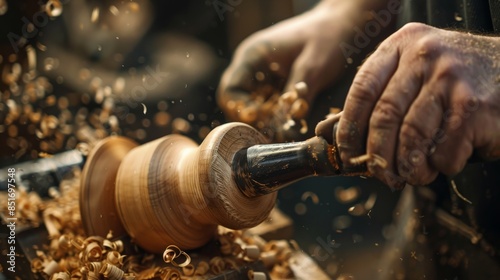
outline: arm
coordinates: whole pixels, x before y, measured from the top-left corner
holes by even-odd
[[[417,185],[427,184],[434,180],[439,172],[452,176],[462,170],[473,151],[487,159],[500,159],[500,38],[475,35],[453,31],[442,30],[421,24],[412,23],[405,26],[382,43],[362,66],[354,79],[347,97],[336,135],[342,160],[348,165],[352,158],[363,154],[378,155],[387,161],[386,167],[368,163],[370,172],[384,182],[393,187],[403,186],[405,182]]]
[[[357,31],[376,14],[369,11],[385,8],[389,0],[324,0],[311,10],[256,33],[242,42],[236,51],[233,60],[223,75],[218,90],[218,103],[229,120],[242,121],[255,125],[268,116],[262,112],[261,100],[266,100],[274,94],[279,94],[291,90],[298,82],[305,82],[308,90],[299,92],[299,97],[311,104],[320,90],[333,82],[344,70],[348,60],[341,46],[351,44]],[[357,46],[365,52],[369,52],[368,46]],[[371,38],[374,44],[379,38]],[[252,108],[252,112],[248,113],[248,108]]]

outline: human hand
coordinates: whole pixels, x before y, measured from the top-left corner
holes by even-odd
[[[286,115],[299,119],[303,118],[309,111],[309,106],[313,101],[318,93],[337,77],[343,70],[346,63],[338,44],[350,36],[353,27],[362,17],[360,13],[359,1],[324,1],[316,7],[299,16],[286,20],[267,29],[258,32],[243,41],[238,48],[230,65],[223,75],[218,90],[218,103],[228,119],[248,123],[260,128],[271,125],[278,129],[286,123],[287,119]],[[274,106],[280,103],[292,102],[299,101],[295,106]],[[281,93],[292,91],[298,95],[289,94],[280,99]],[[293,112],[282,112],[288,109]],[[295,90],[297,83],[299,87]],[[282,123],[271,123],[277,121]]]
[[[474,151],[484,158],[491,159],[500,158],[500,38],[488,37],[438,29],[422,24],[413,23],[405,26],[384,41],[360,68],[349,91],[336,133],[336,138],[341,158],[345,165],[353,164],[353,159],[364,154],[376,160],[368,162],[369,171],[380,180],[393,187],[401,187],[405,182],[416,185],[423,185],[432,182],[439,172],[450,175],[460,172]]]

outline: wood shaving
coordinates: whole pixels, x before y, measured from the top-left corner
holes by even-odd
[[[454,181],[455,180],[451,180],[451,182],[452,188],[454,192],[459,198],[468,203],[472,205],[472,202],[464,196],[459,192],[457,187]]]
[[[75,170],[72,177],[62,181],[57,191],[59,195],[43,200],[35,192],[27,192],[21,189],[18,194],[18,204],[23,205],[16,213],[19,222],[29,226],[37,226],[44,223],[50,236],[48,244],[40,244],[41,248],[36,251],[37,256],[31,263],[32,272],[48,279],[180,279],[187,280],[218,275],[228,270],[234,269],[238,270],[246,264],[259,260],[266,266],[274,277],[294,276],[287,263],[293,250],[297,250],[296,244],[283,240],[266,242],[259,236],[251,235],[245,231],[231,230],[220,227],[216,238],[219,242],[219,251],[214,253],[213,257],[207,260],[193,260],[189,254],[173,244],[166,247],[161,259],[165,262],[159,262],[158,256],[152,254],[140,253],[129,255],[123,255],[124,243],[121,239],[115,239],[110,231],[105,237],[99,236],[86,236],[83,231],[78,203],[80,180],[80,170]],[[253,279],[265,279],[266,273],[260,272],[253,272]],[[4,206],[7,198],[6,194],[0,194],[0,202]],[[7,207],[1,210],[6,213]]]
[[[302,201],[306,201],[309,197],[315,205],[319,203],[319,199],[317,195],[313,192],[309,191],[307,191],[302,194],[301,199]]]
[[[352,164],[356,165],[360,165],[364,163],[366,163],[371,166],[375,166],[379,167],[383,169],[387,168],[387,164],[388,165],[386,160],[380,156],[375,154],[367,154],[352,158],[348,161]]]
[[[308,133],[308,127],[305,118],[310,109],[308,102],[300,96],[307,96],[307,85],[300,81],[292,90],[282,93],[270,86],[264,85],[249,95],[249,102],[229,100],[225,106],[229,114],[234,114],[234,119],[250,124],[258,129],[271,139],[277,141],[282,141],[286,140],[284,133],[297,126],[297,132],[303,134]],[[255,74],[262,78],[260,74]],[[301,124],[300,128],[296,124]]]

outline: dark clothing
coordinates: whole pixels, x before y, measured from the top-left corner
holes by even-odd
[[[500,279],[500,161],[468,164],[462,172],[452,178],[441,176],[428,187],[436,194],[435,209],[444,210],[456,219],[455,225],[445,224],[436,214],[426,225],[433,228],[435,233],[428,244],[434,253],[430,257],[436,259],[434,273],[435,279]],[[398,25],[401,26],[409,22],[421,22],[440,28],[467,31],[487,35],[500,34],[500,0],[402,0],[402,12],[398,18]],[[479,241],[471,241],[471,235],[479,237]]]
[[[443,28],[458,29],[487,34],[500,33],[500,0],[402,0],[403,10],[399,19],[399,25],[409,22],[419,22],[426,23],[433,26]]]

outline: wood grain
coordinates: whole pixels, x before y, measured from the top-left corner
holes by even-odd
[[[105,139],[96,144],[89,156],[83,169],[81,178],[80,209],[84,229],[90,235],[95,235],[106,236],[111,230],[114,236],[126,235],[126,231],[122,225],[115,206],[115,182],[118,169],[122,160],[128,152],[139,145],[128,138],[116,136],[112,136]]]
[[[250,126],[240,123],[230,123],[218,127],[211,132],[199,147],[192,139],[179,135],[169,135],[133,149],[119,163],[114,191],[116,207],[123,227],[135,243],[150,252],[162,252],[166,246],[174,244],[185,250],[199,247],[207,243],[215,235],[217,224],[233,229],[241,229],[255,226],[265,220],[274,206],[276,193],[254,198],[247,197],[239,190],[234,182],[231,166],[234,154],[241,149],[266,142],[266,138]],[[97,215],[91,211],[93,202],[88,201],[82,204],[89,210],[84,214],[91,216]],[[110,217],[105,218],[109,223]],[[103,195],[109,196],[109,192]]]

